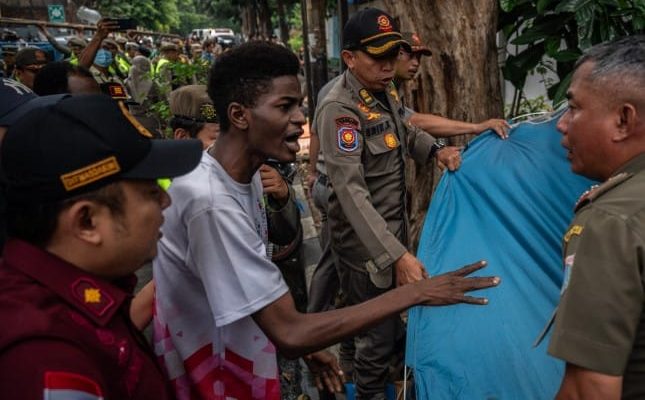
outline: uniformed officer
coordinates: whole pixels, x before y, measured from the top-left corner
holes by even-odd
[[[563,135],[562,144],[567,150],[573,172],[604,182],[581,197],[576,206],[576,215],[563,240],[564,252],[564,280],[561,299],[556,313],[553,333],[548,350],[550,354],[566,361],[565,376],[556,399],[645,399],[645,215],[645,40],[645,35],[624,38],[592,47],[578,60],[568,93],[569,108],[557,125]]]
[[[454,120],[428,113],[419,113],[406,106],[406,121],[436,137],[448,137],[465,134],[479,134],[491,128],[502,140],[507,138],[510,126],[505,120],[493,118],[477,123],[472,123]],[[417,75],[423,56],[431,56],[431,51],[421,40],[418,34],[413,32],[403,32],[402,36],[408,45],[401,46],[395,72],[395,83],[399,89],[399,95],[402,96],[404,85]]]
[[[180,50],[178,46],[171,42],[163,42],[160,47],[160,57],[154,67],[154,75],[159,82],[166,90],[170,88],[174,90],[180,86],[178,82],[174,82],[176,77],[173,70],[174,66],[179,63]]]
[[[320,105],[317,127],[332,192],[329,199],[329,221],[331,236],[331,247],[341,274],[341,285],[349,305],[360,303],[387,291],[394,286],[420,280],[427,276],[422,264],[407,250],[408,232],[408,217],[406,207],[405,170],[407,155],[422,163],[430,161],[440,149],[431,136],[406,125],[402,119],[405,113],[396,88],[392,82],[402,37],[392,18],[381,10],[370,8],[359,11],[349,20],[344,29],[343,60],[349,68],[334,85]],[[403,337],[403,326],[399,317],[395,316],[356,337],[356,353],[354,363],[354,375],[358,399],[382,399],[391,355],[397,341]]]
[[[135,281],[133,272],[155,256],[163,209],[170,205],[169,196],[155,183],[155,178],[183,175],[193,169],[199,162],[202,147],[198,141],[150,140],[151,134],[132,117],[124,106],[102,94],[63,98],[55,104],[36,108],[11,125],[2,144],[2,165],[7,178],[7,228],[9,237],[0,269],[0,389],[3,399],[169,399],[173,397],[154,354],[131,320],[129,310]]]

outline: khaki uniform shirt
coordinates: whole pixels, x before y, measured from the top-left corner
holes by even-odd
[[[645,153],[630,161],[606,182],[583,195],[576,206],[576,215],[563,240],[565,276],[561,300],[556,313],[554,330],[548,350],[551,355],[583,368],[609,375],[623,376],[623,399],[645,399],[645,165]]]
[[[391,265],[407,251],[408,219],[405,203],[405,167],[407,154],[421,162],[427,162],[434,139],[428,134],[410,126],[405,125],[401,118],[405,112],[395,87],[391,85],[385,92],[388,104],[383,104],[359,83],[351,72],[346,71],[335,84],[319,106],[317,118],[318,133],[327,171],[332,187],[332,193],[329,199],[329,218],[332,248],[336,255],[353,268],[368,272],[373,283],[380,288],[390,287],[392,280]]]

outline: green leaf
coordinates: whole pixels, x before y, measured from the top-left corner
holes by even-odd
[[[523,70],[515,65],[507,62],[505,66],[502,67],[502,71],[504,79],[512,83],[514,87],[519,89],[523,88],[526,80],[527,72]]]
[[[537,5],[537,10],[538,14],[544,14],[547,9],[547,7],[551,4],[553,0],[538,0]]]
[[[564,28],[567,22],[572,18],[572,14],[551,14],[546,16],[537,18],[532,27],[526,29],[517,37],[510,42],[513,44],[532,44],[538,41],[543,40],[551,36],[557,36]]]
[[[578,51],[574,50],[564,50],[556,53],[551,56],[557,61],[560,62],[569,62],[577,60],[581,55],[582,54]]]
[[[635,30],[640,31],[641,31],[645,30],[645,16],[635,16],[633,20],[633,22]]]
[[[561,2],[556,6],[555,10],[555,13],[571,12],[575,12],[576,6],[579,0],[566,0]]]
[[[568,73],[561,81],[554,85],[550,87],[547,91],[549,97],[552,101],[554,105],[558,104],[566,98],[566,94],[568,89],[570,85],[573,72]]]
[[[545,41],[545,50],[546,54],[552,57],[559,51],[561,44],[561,37],[557,36],[552,36],[554,37],[548,37]]]
[[[510,12],[515,6],[517,2],[516,0],[500,0],[500,8],[505,12]]]
[[[545,53],[544,49],[544,45],[541,43],[536,45],[529,47],[518,54],[514,56],[510,56],[507,60],[508,65],[509,63],[522,70],[526,73],[536,67],[543,57]]]

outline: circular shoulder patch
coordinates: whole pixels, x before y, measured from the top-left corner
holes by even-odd
[[[350,127],[340,127],[337,133],[338,141],[338,146],[340,150],[347,152],[352,152],[358,148],[358,135],[356,130]]]

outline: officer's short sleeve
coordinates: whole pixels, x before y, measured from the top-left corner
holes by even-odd
[[[406,123],[406,127],[408,131],[408,149],[410,156],[417,162],[421,164],[425,164],[430,160],[430,156],[432,145],[435,143],[436,139],[428,133],[413,125]]]
[[[2,352],[0,356],[0,391],[2,400],[63,399],[80,399],[105,398],[106,383],[102,380],[101,373],[94,360],[82,349],[62,340],[44,338],[24,341],[10,347]]]
[[[569,264],[573,261],[569,283],[562,296],[557,312],[554,329],[548,351],[551,355],[583,368],[610,375],[621,376],[624,371],[631,352],[644,301],[643,284],[643,240],[621,216],[609,214],[601,210],[594,209],[585,211],[594,213],[583,227],[575,253],[570,255]]]
[[[403,113],[401,118],[403,122],[407,124],[408,123],[410,118],[415,112],[415,111],[408,107],[404,106],[403,107]]]

